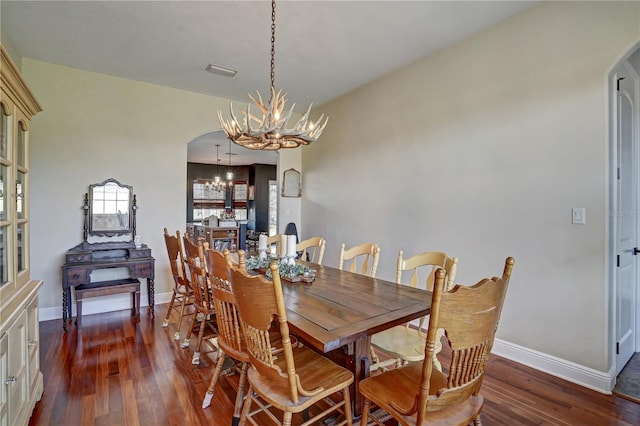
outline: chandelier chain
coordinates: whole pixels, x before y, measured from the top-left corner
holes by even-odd
[[[271,29],[271,49],[270,76],[271,88],[275,87],[274,81],[275,79],[275,74],[274,70],[275,66],[275,0],[272,0]]]
[[[239,120],[234,113],[232,102],[229,107],[231,116],[229,120],[225,119],[219,110],[218,117],[225,133],[230,141],[249,149],[270,150],[278,150],[282,148],[293,148],[303,145],[307,145],[317,140],[327,125],[328,117],[323,114],[315,121],[309,119],[312,104],[308,108],[305,114],[301,116],[293,126],[288,127],[288,122],[291,117],[295,103],[287,112],[285,108],[287,94],[281,90],[275,91],[275,59],[276,1],[272,0],[271,26],[270,77],[270,95],[269,102],[265,104],[259,90],[256,97],[248,96],[263,114],[261,116],[250,112],[249,106],[243,111],[244,119]]]

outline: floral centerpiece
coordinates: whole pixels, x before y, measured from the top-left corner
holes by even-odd
[[[280,276],[284,279],[290,281],[303,281],[312,282],[316,271],[303,264],[289,264],[287,258],[281,258],[272,254],[270,254],[265,257],[253,256],[246,260],[245,268],[248,272],[257,271],[263,272],[268,279],[272,279],[272,275],[270,265],[273,262],[277,262]]]

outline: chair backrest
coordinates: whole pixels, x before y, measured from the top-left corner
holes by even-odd
[[[299,241],[299,239],[296,225],[292,222],[290,222],[286,225],[285,230],[285,232],[283,232],[287,235],[295,235],[296,237],[296,245]]]
[[[345,261],[352,261],[348,270],[351,272],[367,275],[373,278],[375,277],[379,260],[380,248],[376,243],[363,243],[345,250],[345,243],[342,243],[340,253],[338,269],[342,270]],[[359,271],[357,265],[359,260],[362,260],[362,265]]]
[[[445,290],[451,289],[454,285],[458,259],[456,258],[450,258],[445,252],[426,252],[404,259],[402,250],[399,250],[397,261],[396,283],[401,284],[403,272],[408,271],[412,271],[411,277],[409,283],[411,287],[418,287],[420,282],[419,273],[423,272],[427,274],[425,282],[425,290],[429,291],[433,291],[434,287],[436,270],[443,268],[445,272]],[[417,332],[422,335],[424,321],[426,317],[420,317]]]
[[[183,237],[183,245],[185,257],[187,259],[191,257],[196,259],[198,256],[198,241],[202,241],[202,238],[194,239],[187,233]]]
[[[321,265],[323,258],[326,244],[326,240],[321,237],[313,237],[302,241],[296,245],[296,252],[301,252],[300,257],[302,260],[307,261]]]
[[[268,237],[267,240],[267,251],[270,252],[275,255],[280,255],[281,247],[281,242],[282,236],[285,234],[275,234],[273,235]],[[272,251],[272,245],[275,245],[275,247]]]
[[[426,272],[425,289],[429,291],[434,291],[435,272],[440,268],[444,268],[446,275],[446,282],[445,289],[447,290],[453,287],[457,268],[458,259],[449,257],[445,252],[426,252],[404,259],[402,250],[398,252],[396,278],[396,283],[401,284],[403,272],[408,271],[413,271],[409,283],[411,287],[417,287],[420,281],[419,272]]]
[[[244,361],[248,361],[242,326],[237,308],[236,299],[231,287],[231,283],[229,279],[229,267],[233,266],[229,250],[222,252],[209,249],[205,251],[205,260],[209,274],[208,276],[212,293],[218,329],[218,344],[222,350],[236,360]],[[244,262],[244,253],[240,259]]]
[[[167,228],[164,228],[164,238],[174,282],[175,289],[181,286],[189,287],[189,280],[186,273],[185,266],[185,259],[181,243],[180,232],[178,229],[175,236],[169,234]]]
[[[300,394],[309,394],[306,390],[301,388],[300,381],[296,373],[282,289],[278,267],[277,263],[272,263],[270,267],[273,280],[269,281],[262,275],[249,276],[244,268],[231,267],[231,282],[242,321],[247,350],[251,363],[259,373],[272,383],[275,388],[289,389],[290,398],[293,403],[297,403]],[[274,347],[270,339],[269,331],[276,317],[279,324],[282,348]],[[280,351],[280,356],[273,355]]]
[[[502,308],[514,263],[514,259],[510,256],[505,262],[502,277],[485,278],[471,287],[457,285],[446,291],[445,273],[443,269],[437,269],[425,349],[425,356],[422,369],[422,381],[416,397],[417,416],[416,424],[422,424],[426,412],[439,410],[449,405],[454,405],[466,400],[469,396],[478,394],[481,386],[498,325]],[[429,389],[432,374],[443,374],[434,370],[432,360],[438,328],[445,329],[445,337],[452,351],[448,374],[438,381],[440,387],[436,389]]]
[[[183,239],[184,243],[186,259],[191,278],[191,286],[194,296],[194,303],[199,310],[212,310],[213,306],[210,293],[204,256],[204,249],[202,239],[198,239],[196,244],[185,236]]]

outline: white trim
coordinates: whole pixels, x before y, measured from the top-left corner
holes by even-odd
[[[615,383],[615,371],[613,366],[608,372],[603,372],[550,355],[512,343],[504,341],[496,338],[492,349],[492,353],[568,381],[588,388],[604,394],[610,395]]]
[[[109,296],[109,303],[105,303],[104,297],[97,297],[83,300],[83,316],[92,314],[110,312],[121,310],[130,309],[131,307],[130,294],[118,295]],[[62,318],[62,306],[46,308],[40,308],[39,313],[39,320],[44,321],[53,320]],[[170,302],[172,294],[172,292],[167,292],[154,295],[156,305]],[[141,296],[141,307],[147,307],[148,303],[147,296],[143,293]],[[156,306],[155,315],[159,314]],[[75,315],[75,306],[73,306],[73,312]],[[164,315],[163,311],[160,315]]]

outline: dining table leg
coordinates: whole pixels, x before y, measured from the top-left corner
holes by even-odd
[[[352,345],[348,345],[348,358],[347,367],[354,373],[354,382],[350,389],[352,404],[352,412],[354,419],[359,419],[362,412],[362,399],[359,390],[359,385],[360,381],[370,376],[370,367],[369,350],[371,339],[370,335],[359,339]]]

